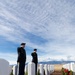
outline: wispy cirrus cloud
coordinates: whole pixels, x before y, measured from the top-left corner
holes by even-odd
[[[71,55],[72,57],[74,54],[74,53],[75,45],[74,47],[75,41],[75,21],[74,23],[75,17],[75,4],[74,0],[58,0],[57,2],[54,0],[48,0],[50,1],[44,0],[45,1],[39,0],[36,1],[32,0],[25,0],[27,1],[22,0],[18,1],[19,0],[15,0],[9,1],[11,0],[5,1],[1,0],[0,3],[0,35],[1,37],[5,37],[5,40],[10,41],[14,43],[18,44],[22,42],[26,42],[28,47],[36,48],[44,53],[46,53],[52,57],[52,55],[59,56],[63,55],[64,57],[67,56]],[[40,56],[43,57],[43,56],[44,55]],[[40,52],[39,53],[40,55]]]

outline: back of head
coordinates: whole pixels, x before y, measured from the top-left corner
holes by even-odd
[[[24,48],[26,44],[27,43],[21,43],[21,47]]]
[[[27,43],[21,43],[21,45],[25,45]]]
[[[37,51],[37,49],[34,49],[34,51]]]

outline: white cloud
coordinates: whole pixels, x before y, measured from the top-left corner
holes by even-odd
[[[56,61],[60,60],[58,61],[63,60],[75,60],[75,57],[72,55],[66,56],[68,55],[61,55],[63,56],[57,55],[52,55],[48,53],[47,54],[39,56],[38,55],[38,60],[39,62],[43,61],[47,61],[58,60]],[[13,65],[11,64],[17,64],[17,54],[15,53],[0,53],[1,58],[0,56],[0,58],[3,59],[7,60],[9,63],[9,64]],[[32,57],[29,55],[27,55],[26,63],[31,62],[32,61]]]
[[[61,55],[62,56],[58,55],[54,55],[46,54],[48,55],[39,56],[39,62],[46,61],[51,61],[55,60],[56,61],[61,61],[63,60],[68,61],[66,60],[71,61],[71,60],[74,61],[75,59],[75,57],[73,56]]]
[[[65,60],[65,57],[70,55],[73,56],[74,56],[75,48],[74,43],[75,45],[75,26],[71,23],[72,19],[74,19],[75,15],[74,16],[75,10],[72,9],[75,9],[75,7],[74,6],[70,6],[70,3],[65,1],[61,2],[63,1],[58,0],[57,2],[54,0],[53,1],[49,0],[51,1],[46,2],[48,1],[41,1],[43,2],[41,5],[40,0],[38,3],[38,1],[34,3],[31,0],[29,4],[28,1],[26,1],[25,6],[27,5],[27,9],[21,8],[23,5],[22,3],[22,5],[18,7],[18,5],[17,5],[10,9],[10,7],[6,6],[6,8],[2,6],[5,4],[1,5],[0,4],[1,8],[0,17],[3,17],[4,19],[1,19],[0,28],[0,35],[6,37],[7,40],[17,43],[19,43],[23,41],[24,41],[28,44],[27,45],[33,48],[38,48],[38,49],[47,53],[47,56],[46,57],[50,55],[52,58],[55,55],[54,59],[57,55],[57,59],[58,57],[62,58],[61,55],[62,53],[62,57],[63,55]],[[43,45],[37,45],[37,41],[36,44],[30,41],[32,39],[24,38],[28,35],[27,34],[26,32],[30,32],[28,33],[33,34],[47,40],[48,41],[47,43],[43,43]],[[39,58],[42,60],[43,58],[44,57]],[[5,22],[4,18],[5,19],[7,20]],[[30,56],[27,58],[30,59]],[[12,7],[12,4],[16,4],[14,3],[11,4]],[[30,12],[29,10],[30,7]],[[38,5],[39,3],[39,7]],[[10,20],[10,24],[9,22]],[[9,9],[11,10],[8,10]],[[12,11],[14,12],[11,12]],[[4,24],[1,24],[2,23]]]
[[[0,58],[7,60],[9,63],[10,64],[17,64],[17,59],[18,55],[15,53],[0,53]],[[32,61],[32,57],[29,55],[27,55],[26,58],[26,63],[31,62]]]

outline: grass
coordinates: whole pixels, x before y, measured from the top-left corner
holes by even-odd
[[[27,72],[23,75],[28,75],[28,72]],[[11,72],[10,75],[13,75],[13,72]],[[37,74],[38,75],[40,75],[39,71]]]
[[[9,74],[12,75],[13,75],[13,71]]]

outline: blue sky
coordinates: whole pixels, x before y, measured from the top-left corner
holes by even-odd
[[[75,0],[41,0],[7,0],[0,0],[0,58],[2,58],[8,60],[10,64],[15,64],[17,59],[17,47],[21,45],[20,44],[21,42],[25,42],[26,44],[27,62],[30,62],[32,58],[31,57],[31,53],[35,47],[36,48],[37,48],[38,51],[37,51],[39,59],[39,61],[46,61],[55,59],[56,60],[62,60],[60,59],[69,60],[75,60]]]

